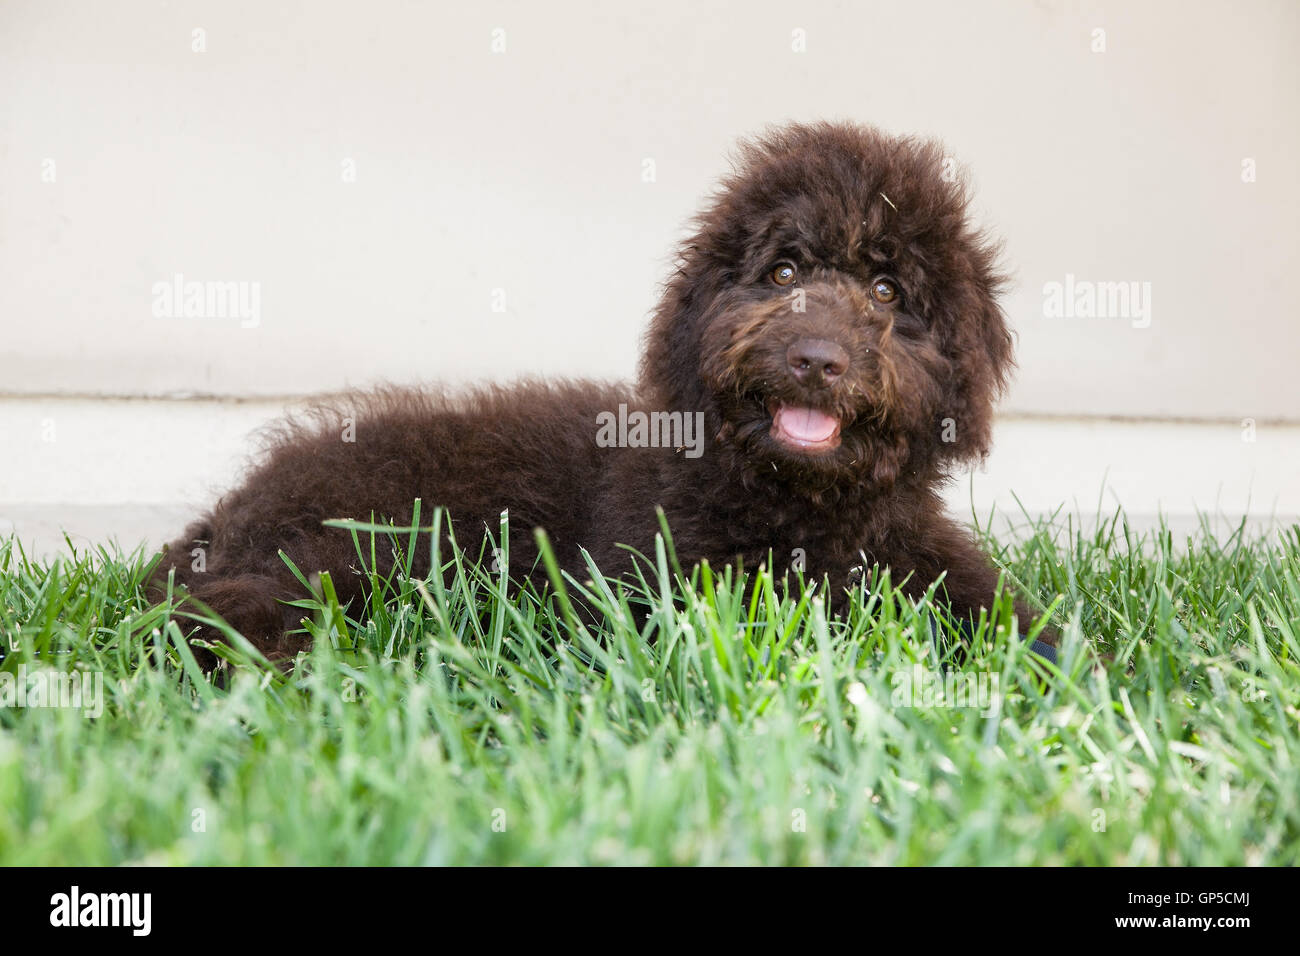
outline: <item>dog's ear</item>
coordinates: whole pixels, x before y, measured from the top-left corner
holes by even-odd
[[[990,243],[974,243],[972,247],[967,280],[958,283],[947,299],[948,328],[952,337],[946,348],[953,364],[953,372],[938,424],[941,457],[954,462],[976,461],[985,457],[990,449],[994,406],[1005,389],[1014,366],[1012,337],[1005,314],[998,302],[998,295],[1006,281],[996,268],[998,248]]]
[[[695,243],[687,243],[680,251],[677,270],[667,283],[644,338],[639,374],[641,393],[659,409],[702,410],[708,403],[707,391],[703,384],[700,367],[701,341],[705,313],[721,290],[722,269],[709,265],[707,251]]]

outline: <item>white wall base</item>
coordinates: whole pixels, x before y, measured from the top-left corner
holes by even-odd
[[[66,531],[79,547],[115,540],[128,550],[143,542],[152,548],[177,535],[188,521],[236,481],[254,446],[253,431],[282,413],[281,402],[10,398],[0,401],[0,445],[5,457],[0,473],[0,534],[15,533],[32,554],[48,555],[66,550],[61,531]],[[1179,537],[1198,530],[1197,509],[1207,513],[1221,534],[1246,516],[1253,530],[1288,525],[1300,517],[1300,426],[1259,424],[1251,442],[1237,423],[1182,423],[1088,419],[1012,418],[1001,419],[995,427],[996,449],[982,469],[955,479],[946,495],[954,514],[969,520],[974,509],[984,524],[992,511],[995,533],[1024,523],[1025,513],[1035,516],[1055,511],[1080,516],[1085,526],[1123,506],[1132,527],[1149,529],[1163,514]]]

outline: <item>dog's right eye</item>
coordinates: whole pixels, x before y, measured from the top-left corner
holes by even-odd
[[[782,262],[775,266],[772,270],[770,274],[771,281],[779,286],[786,287],[791,285],[797,280],[797,271],[794,265],[788,262]]]
[[[898,288],[891,280],[881,278],[875,281],[871,287],[871,297],[882,304],[889,304],[894,302],[898,297]]]

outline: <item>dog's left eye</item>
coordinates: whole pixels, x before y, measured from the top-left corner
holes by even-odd
[[[783,262],[774,267],[769,275],[771,279],[776,285],[784,287],[789,286],[794,283],[797,277],[797,271],[794,265],[788,262]]]
[[[871,294],[873,299],[883,304],[889,304],[894,302],[898,297],[898,290],[896,285],[892,282],[886,279],[878,279],[871,285]]]

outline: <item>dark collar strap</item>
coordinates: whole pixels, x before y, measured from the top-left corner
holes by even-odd
[[[1058,664],[1057,648],[1036,639],[1030,645],[1029,650],[1039,655],[1053,664]],[[973,632],[973,625],[968,621],[958,624],[962,631],[969,637]],[[937,639],[939,632],[935,621],[931,617],[930,622],[931,634]]]
[[[1031,651],[1043,657],[1053,664],[1058,664],[1057,649],[1041,641],[1035,640],[1030,646]]]

